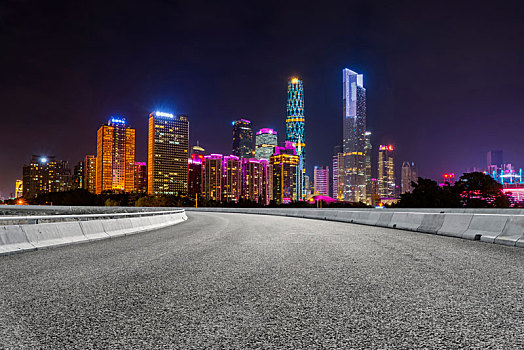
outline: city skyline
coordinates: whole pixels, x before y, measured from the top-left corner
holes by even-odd
[[[445,172],[460,173],[471,167],[483,167],[488,150],[502,149],[508,161],[518,166],[524,163],[517,131],[524,126],[521,118],[524,108],[518,97],[522,95],[521,81],[524,73],[518,63],[523,51],[518,41],[522,32],[517,16],[518,8],[512,3],[471,6],[459,2],[453,9],[454,14],[446,24],[435,21],[449,14],[449,7],[437,3],[428,11],[417,5],[391,6],[348,2],[341,7],[322,5],[314,13],[284,5],[277,8],[268,5],[256,10],[239,10],[231,3],[223,8],[211,6],[201,12],[205,23],[196,30],[183,19],[202,10],[191,4],[183,5],[167,23],[178,22],[173,28],[158,22],[167,5],[156,4],[142,11],[130,9],[123,26],[114,26],[108,19],[120,12],[116,5],[96,14],[97,30],[85,33],[85,19],[77,15],[74,7],[55,8],[37,4],[15,4],[2,18],[10,30],[5,33],[7,55],[1,58],[5,70],[1,88],[6,108],[1,118],[4,134],[0,142],[0,195],[5,197],[14,192],[15,180],[21,178],[21,169],[33,153],[53,155],[74,165],[86,155],[96,153],[93,131],[112,115],[124,116],[136,130],[136,161],[145,161],[147,154],[147,134],[143,117],[154,110],[188,114],[192,124],[190,146],[198,141],[208,152],[230,153],[230,121],[244,117],[252,121],[256,130],[266,126],[285,136],[281,121],[285,116],[285,83],[291,76],[299,76],[305,83],[307,130],[307,171],[311,178],[311,167],[331,165],[331,152],[341,137],[340,70],[347,67],[364,75],[367,92],[367,129],[373,133],[373,165],[377,162],[375,149],[381,144],[394,144],[397,162],[416,161],[421,176],[437,179]],[[315,24],[294,34],[285,18],[294,13]],[[239,23],[232,27],[217,26],[216,12],[226,20],[244,16],[258,24]],[[71,30],[71,37],[58,44],[53,41],[54,34],[64,26]],[[513,128],[493,131],[493,120],[511,120]],[[422,34],[428,20],[436,28],[425,38]],[[41,24],[51,25],[51,31],[38,37]],[[399,25],[398,18],[416,19],[423,15],[426,21],[408,20]],[[483,73],[494,69],[498,72],[488,79]],[[77,46],[78,36],[86,43],[85,48]],[[181,36],[172,34],[180,28],[187,28]],[[224,44],[224,50],[215,50],[215,42]],[[417,45],[418,52],[406,49],[406,45]],[[260,18],[273,18],[266,24],[260,24]],[[152,56],[146,47],[161,53]],[[322,51],[322,57],[307,54]],[[71,16],[77,20],[71,23],[65,20]],[[151,27],[134,23],[155,23]],[[88,4],[84,11],[93,11]],[[440,132],[433,133],[436,124]]]

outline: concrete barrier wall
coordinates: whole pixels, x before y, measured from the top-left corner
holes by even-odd
[[[188,219],[184,210],[179,210],[161,214],[150,213],[148,216],[142,213],[137,217],[126,217],[115,219],[98,219],[83,221],[63,221],[46,223],[13,225],[0,225],[0,255],[16,253],[56,246],[78,243],[122,236],[156,229],[173,225]]]
[[[524,210],[518,209],[365,209],[361,208],[341,209],[316,209],[276,208],[207,208],[185,208],[189,211],[225,212],[234,213],[274,215],[326,220],[369,225],[434,234],[506,245],[511,246],[524,247]]]

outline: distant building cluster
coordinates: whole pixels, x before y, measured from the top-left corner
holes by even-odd
[[[163,111],[152,111],[148,117],[148,130],[147,161],[136,161],[135,156],[135,131],[123,116],[113,116],[98,129],[96,136],[96,154],[88,154],[70,170],[67,162],[55,160],[55,156],[33,156],[30,163],[23,168],[23,180],[16,181],[16,196],[34,197],[43,193],[82,189],[97,194],[113,192],[187,196],[195,201],[233,202],[248,201],[265,204],[308,200],[317,196],[348,202],[359,202],[376,205],[383,201],[393,201],[402,193],[412,191],[417,178],[417,171],[414,162],[403,162],[400,188],[395,181],[394,149],[392,145],[382,145],[378,147],[376,175],[373,177],[371,135],[366,126],[366,92],[363,81],[363,75],[344,68],[342,96],[343,113],[342,138],[340,146],[336,146],[331,161],[331,172],[328,166],[313,166],[313,179],[306,175],[306,143],[303,81],[295,76],[287,81],[285,135],[280,144],[275,129],[264,127],[255,132],[251,121],[241,118],[232,122],[232,146],[230,155],[209,153],[198,143],[190,149],[189,142],[189,116],[177,115]]]

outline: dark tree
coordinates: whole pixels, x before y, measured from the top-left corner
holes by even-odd
[[[502,191],[503,186],[494,180],[492,177],[481,172],[464,173],[455,184],[456,191],[460,193],[462,205],[471,208],[506,208],[510,206],[510,202],[507,196]]]

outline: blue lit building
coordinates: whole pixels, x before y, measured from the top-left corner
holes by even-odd
[[[287,97],[286,120],[286,134],[285,141],[293,143],[297,150],[297,154],[299,157],[299,168],[297,172],[297,191],[300,201],[304,199],[306,194],[304,177],[305,173],[305,145],[306,147],[305,131],[304,98],[303,81],[295,77],[292,77],[288,82]]]
[[[370,141],[367,141],[370,135],[366,135],[366,90],[363,85],[363,75],[346,68],[343,71],[343,164],[338,164],[341,170],[342,184],[338,189],[339,193],[338,197],[346,201],[357,202],[366,202],[366,153],[370,151]]]

